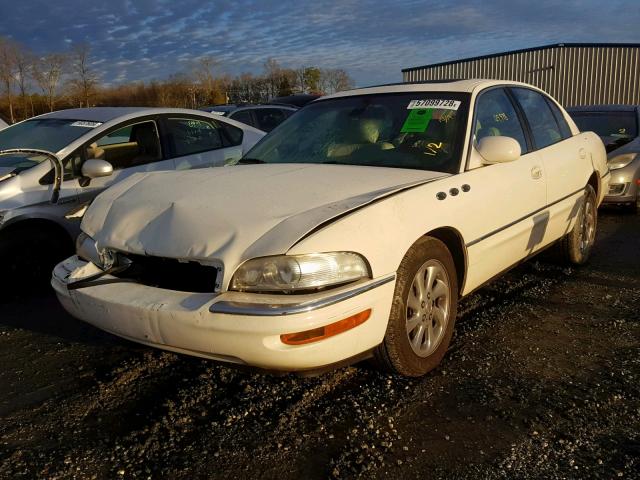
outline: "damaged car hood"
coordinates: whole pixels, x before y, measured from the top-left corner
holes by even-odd
[[[97,197],[85,214],[82,224],[83,231],[95,239],[99,247],[105,247],[131,253],[182,259],[205,260],[222,260],[226,265],[237,264],[248,258],[284,253],[301,238],[322,224],[388,195],[448,175],[429,171],[338,165],[272,164],[268,165],[249,165],[175,172],[160,172],[136,174],[112,187]]]

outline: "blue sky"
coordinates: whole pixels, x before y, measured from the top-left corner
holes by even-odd
[[[402,68],[509,50],[563,42],[640,42],[640,8],[637,0],[581,1],[573,0],[557,1],[481,0],[473,1],[313,0],[237,0],[233,1],[179,0],[116,0],[102,2],[86,0],[4,0],[0,4],[0,35],[13,37],[38,53],[64,50],[73,42],[88,42],[93,48],[94,68],[101,72],[103,82],[113,84],[133,80],[163,79],[174,73],[187,70],[198,57],[210,54],[220,61],[219,71],[233,75],[243,72],[260,73],[267,57],[275,58],[284,66],[314,65],[347,70],[359,86],[400,81]]]

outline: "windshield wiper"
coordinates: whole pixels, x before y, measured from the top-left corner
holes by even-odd
[[[264,160],[257,159],[253,158],[242,158],[236,163],[239,164],[261,164],[265,163]]]

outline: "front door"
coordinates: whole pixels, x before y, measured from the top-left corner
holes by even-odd
[[[175,162],[167,156],[162,147],[156,120],[139,120],[123,126],[84,146],[83,159],[100,159],[105,160],[113,165],[113,174],[107,177],[95,178],[90,180],[81,178],[77,180],[79,182],[80,202],[85,203],[89,202],[103,190],[135,173],[144,172],[149,172],[175,169]]]
[[[472,151],[467,171],[455,177],[461,190],[469,189],[459,196],[465,199],[459,212],[467,219],[464,234],[468,254],[469,274],[465,286],[465,293],[469,292],[503,270],[508,268],[540,248],[549,222],[549,217],[546,211],[546,179],[543,160],[538,152],[532,151],[513,103],[503,88],[494,88],[481,94],[476,102]],[[519,141],[523,155],[513,162],[481,166],[482,160],[475,146],[484,137],[497,135],[510,137]]]

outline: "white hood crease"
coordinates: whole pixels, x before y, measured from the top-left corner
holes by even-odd
[[[136,174],[112,187],[97,197],[85,214],[82,224],[83,231],[95,239],[99,247],[105,247],[136,254],[195,260],[222,260],[226,269],[234,268],[246,259],[258,256],[283,254],[310,231],[338,216],[401,190],[425,183],[447,175],[438,172],[370,167],[308,164],[271,164],[238,166],[177,172],[160,172]]]

